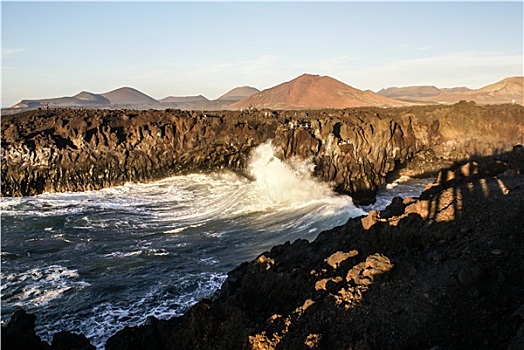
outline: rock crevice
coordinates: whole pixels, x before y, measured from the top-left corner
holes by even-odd
[[[150,316],[145,324],[135,327],[126,327],[107,340],[106,349],[353,349],[520,349],[524,343],[524,297],[522,293],[524,282],[522,219],[524,212],[524,148],[518,145],[510,152],[500,155],[506,162],[488,156],[441,170],[435,182],[427,186],[419,198],[395,198],[384,211],[371,211],[369,215],[351,219],[346,224],[323,232],[312,242],[301,239],[276,246],[231,271],[221,288],[211,298],[199,301],[182,316],[163,321]],[[23,338],[27,348],[50,349],[34,333],[35,318],[19,311],[2,331],[2,348],[17,349],[18,340]],[[91,349],[89,343],[80,335],[58,333],[53,339],[52,348],[60,341],[74,343],[69,348]]]
[[[244,173],[252,148],[272,139],[278,157],[285,160],[294,157],[311,159],[315,166],[314,175],[324,181],[331,182],[338,192],[352,195],[357,202],[371,202],[378,187],[390,173],[404,167],[403,172],[412,175],[426,175],[453,161],[498,154],[509,151],[513,145],[523,143],[524,127],[522,121],[524,108],[518,105],[478,106],[472,103],[460,103],[453,106],[426,106],[389,109],[361,108],[338,110],[289,111],[193,112],[174,110],[149,110],[145,111],[56,109],[27,112],[2,118],[2,196],[25,196],[48,192],[78,191],[98,189],[133,182],[151,181],[178,174],[193,172],[208,172],[225,169]]]

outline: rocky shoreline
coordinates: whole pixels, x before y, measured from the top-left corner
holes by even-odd
[[[351,219],[344,225],[322,233],[312,242],[301,240],[277,246],[231,271],[221,289],[209,300],[202,300],[180,317],[164,320],[149,318],[145,325],[125,328],[106,341],[106,349],[410,349],[521,349],[524,344],[524,232],[522,228],[524,213],[524,147],[516,146],[513,150],[496,158],[486,157],[467,163],[459,163],[440,172],[435,183],[428,185],[419,198],[397,198],[382,212],[372,211],[368,216]],[[34,332],[35,318],[21,310],[14,315],[7,327],[2,327],[2,349],[93,349],[85,337],[65,332],[56,334],[51,345],[41,342]]]
[[[351,195],[357,204],[372,202],[378,188],[392,172],[401,170],[409,175],[428,174],[456,161],[499,154],[510,151],[514,144],[523,144],[524,127],[522,120],[524,107],[517,105],[478,106],[473,103],[462,102],[452,106],[422,106],[398,108],[357,108],[341,110],[281,111],[260,110],[205,112],[170,110],[102,110],[56,109],[32,111],[2,118],[1,153],[2,196],[25,196],[51,192],[94,190],[123,184],[127,182],[143,182],[191,172],[210,172],[225,168],[242,173],[253,148],[271,139],[281,160],[295,157],[311,159],[315,166],[315,177],[331,183],[337,192]]]
[[[419,198],[396,198],[386,210],[350,220],[344,225],[322,233],[312,242],[301,240],[277,246],[230,272],[224,286],[209,300],[200,301],[182,316],[168,320],[149,319],[145,325],[125,328],[106,341],[106,349],[405,349],[521,349],[524,345],[524,233],[521,222],[524,215],[524,152],[523,145],[524,126],[522,122],[524,107],[511,105],[479,106],[468,102],[450,106],[429,106],[389,109],[367,108],[332,111],[256,111],[232,112],[132,111],[41,110],[2,118],[2,196],[17,196],[51,192],[97,189],[133,181],[147,181],[177,174],[226,168],[242,173],[251,149],[271,139],[280,158],[312,158],[317,178],[332,182],[337,191],[353,195],[361,204],[372,201],[376,189],[389,176],[401,174],[424,175],[438,171],[438,181],[427,188]],[[56,333],[51,344],[43,343],[35,333],[35,317],[19,309],[2,331],[2,349],[93,349],[86,337],[65,332]]]

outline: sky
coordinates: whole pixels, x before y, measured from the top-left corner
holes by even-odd
[[[438,87],[466,86],[470,88],[479,88],[507,77],[523,75],[523,2],[390,2],[176,2],[172,1],[154,2],[64,2],[15,2],[1,1],[2,35],[2,107],[12,106],[21,100],[71,96],[83,91],[103,93],[125,86],[133,87],[157,99],[173,96],[203,95],[210,99],[216,99],[234,87],[252,86],[262,90],[293,79],[304,73],[327,75],[359,89],[376,91],[390,86],[434,85]]]

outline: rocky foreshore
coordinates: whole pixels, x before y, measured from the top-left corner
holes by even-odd
[[[316,177],[332,183],[337,192],[351,194],[360,204],[372,201],[377,187],[393,174],[424,175],[438,172],[438,179],[417,198],[396,198],[386,210],[349,220],[346,224],[320,234],[314,242],[299,240],[280,245],[231,271],[223,287],[209,300],[200,301],[182,316],[165,321],[151,318],[142,326],[125,328],[106,341],[106,349],[407,349],[521,349],[524,344],[524,228],[524,149],[524,138],[523,107],[514,105],[478,106],[472,103],[460,103],[453,106],[424,106],[389,109],[365,108],[343,110],[214,112],[102,110],[39,110],[2,118],[2,196],[22,196],[50,192],[89,190],[118,185],[130,181],[149,181],[176,174],[213,171],[225,168],[244,174],[251,149],[271,139],[279,159],[312,158]],[[87,337],[59,331],[48,345],[35,334],[35,317],[19,310],[2,330],[2,349],[93,349]]]
[[[441,170],[435,183],[428,185],[419,198],[395,198],[385,210],[350,220],[344,225],[322,233],[312,242],[301,240],[277,246],[231,271],[222,287],[211,299],[200,301],[182,316],[166,320],[151,318],[142,326],[125,328],[106,341],[106,349],[448,349],[522,349],[524,345],[524,235],[522,220],[524,213],[524,147],[516,146],[513,150],[495,157],[484,157]],[[86,337],[65,332],[56,334],[51,345],[41,342],[34,332],[35,318],[21,310],[16,313],[6,327],[2,327],[2,349],[92,349]]]
[[[426,174],[458,160],[501,154],[510,150],[514,144],[523,144],[524,126],[522,122],[524,107],[517,105],[478,106],[473,103],[462,102],[452,106],[424,106],[397,108],[359,108],[340,110],[282,111],[257,110],[208,112],[170,110],[124,110],[44,109],[2,117],[1,153],[2,196],[26,196],[49,192],[77,191],[99,189],[131,182],[142,182],[190,172],[207,172],[225,168],[244,173],[251,149],[271,139],[280,159],[297,157],[311,159],[315,165],[315,177],[332,183],[337,192],[351,195],[358,204],[372,201],[377,189],[393,171],[400,169],[410,175]]]

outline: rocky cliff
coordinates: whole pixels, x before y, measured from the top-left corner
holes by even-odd
[[[524,345],[524,280],[522,218],[524,214],[524,147],[518,146],[511,152],[500,154],[496,158],[482,157],[465,164],[460,163],[439,172],[436,182],[428,186],[419,198],[395,198],[385,210],[350,220],[344,225],[322,233],[312,242],[301,240],[277,246],[231,271],[221,289],[210,299],[200,301],[182,316],[165,321],[150,317],[145,325],[125,328],[106,341],[106,350],[151,349],[443,349],[522,349]],[[92,349],[84,336],[62,332],[55,334],[51,346],[42,342],[34,333],[35,317],[18,310],[6,327],[2,327],[2,349]]]
[[[225,168],[243,173],[252,148],[268,140],[273,140],[279,158],[286,159],[293,157],[311,158],[315,165],[315,176],[325,181],[332,182],[337,192],[351,194],[357,202],[369,202],[388,174],[400,169],[412,175],[430,173],[446,162],[501,153],[510,150],[512,146],[523,142],[524,129],[523,118],[524,107],[514,105],[480,106],[470,103],[460,103],[453,106],[424,106],[389,109],[373,108],[359,108],[342,110],[286,111],[251,110],[240,112],[229,111],[208,113],[173,110],[93,110],[59,109],[32,111],[2,118],[2,196],[23,196],[51,192],[90,190],[123,184],[128,181],[148,181],[183,173],[213,171]]]
[[[312,242],[301,240],[277,246],[231,271],[222,287],[211,300],[200,301],[183,316],[166,320],[149,319],[148,324],[138,327],[127,327],[108,340],[106,349],[316,349],[521,349],[524,344],[524,266],[522,262],[524,247],[521,219],[524,214],[524,149],[518,146],[514,152],[505,155],[506,161],[485,158],[476,162],[460,164],[439,173],[438,181],[428,186],[419,199],[397,198],[382,212],[372,211],[368,216],[351,219],[344,225],[322,233]]]

